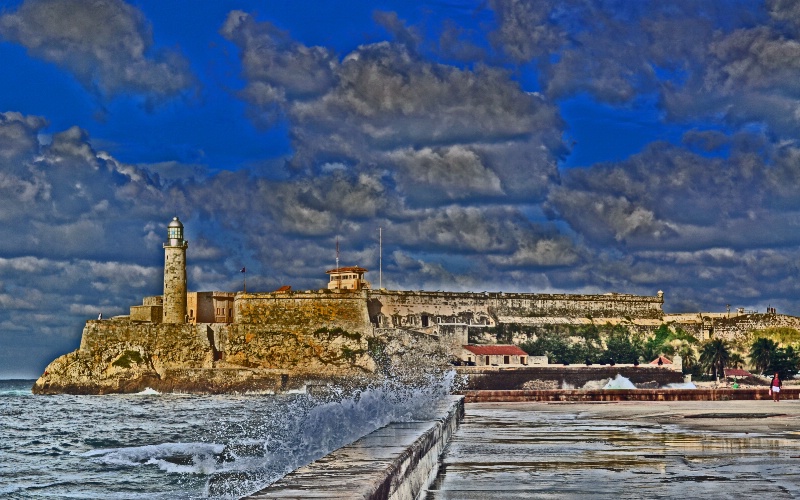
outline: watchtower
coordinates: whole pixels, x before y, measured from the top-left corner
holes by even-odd
[[[187,289],[186,260],[186,250],[189,244],[184,239],[184,226],[175,216],[168,226],[168,241],[163,245],[165,252],[163,304],[163,323],[186,323]]]

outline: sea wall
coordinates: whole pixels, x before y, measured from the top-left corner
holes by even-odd
[[[588,383],[614,379],[618,374],[641,386],[659,387],[671,383],[683,383],[683,376],[681,372],[667,368],[648,365],[632,366],[570,366],[553,365],[506,369],[475,367],[456,367],[457,374],[463,376],[465,390],[512,390],[535,389],[547,390],[566,389],[580,389]]]
[[[244,498],[248,500],[279,499],[314,499],[325,498],[379,500],[414,500],[428,485],[438,467],[439,458],[464,416],[463,397],[451,397],[440,403],[435,418],[428,420],[392,423],[367,435],[351,444],[343,447],[318,460],[298,469],[264,489]]]

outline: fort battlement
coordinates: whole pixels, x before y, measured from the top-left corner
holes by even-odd
[[[391,291],[382,290],[367,292],[370,320],[375,324],[383,327],[430,328],[437,324],[464,324],[474,326],[494,326],[505,323],[538,324],[542,319],[551,318],[554,323],[583,323],[585,319],[616,320],[624,319],[633,322],[640,320],[660,322],[663,315],[663,293],[656,296],[642,296],[626,294],[602,294],[592,295],[570,294],[539,294],[492,292],[475,293],[461,292]]]

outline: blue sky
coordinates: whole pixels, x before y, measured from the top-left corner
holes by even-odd
[[[165,226],[174,214],[185,222],[189,241],[189,285],[192,290],[236,290],[241,286],[239,268],[248,267],[248,289],[268,291],[287,284],[298,290],[322,287],[339,238],[343,265],[364,265],[377,283],[378,228],[383,227],[383,283],[395,289],[654,294],[663,289],[667,312],[723,311],[730,306],[800,315],[797,244],[800,239],[800,6],[788,0],[651,2],[482,0],[457,2],[197,1],[28,0],[0,2],[0,319],[0,376],[37,376],[52,357],[76,348],[85,319],[125,313],[144,296],[161,293]]]

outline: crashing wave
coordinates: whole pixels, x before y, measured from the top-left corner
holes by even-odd
[[[629,379],[625,377],[618,373],[615,378],[609,381],[602,389],[635,389],[637,388]]]

